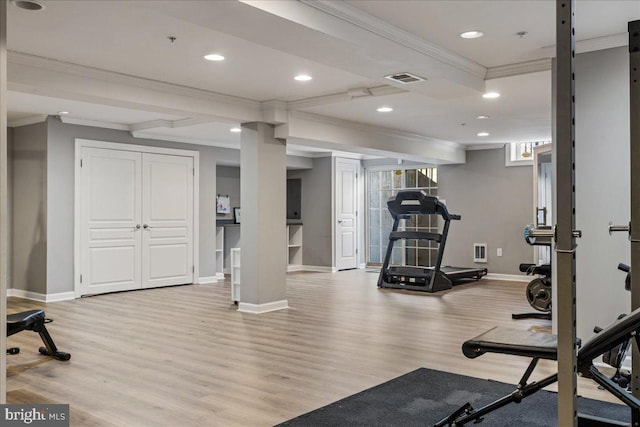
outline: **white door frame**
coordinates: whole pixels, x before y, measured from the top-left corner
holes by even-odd
[[[358,171],[356,175],[356,180],[354,184],[356,197],[356,209],[355,232],[356,264],[355,268],[360,268],[361,246],[360,238],[362,221],[361,221],[363,206],[363,196],[361,192],[362,168],[360,160],[346,157],[333,157],[331,166],[332,186],[331,207],[332,229],[332,271],[338,271],[337,264],[337,245],[338,241],[337,234],[337,220],[336,215],[337,203],[336,204],[337,191],[336,163],[339,160],[343,162],[352,163],[358,166]]]
[[[81,297],[80,275],[81,271],[81,219],[81,172],[82,148],[86,147],[138,152],[173,155],[193,158],[194,171],[193,218],[193,261],[194,265],[193,280],[195,284],[199,277],[199,155],[199,151],[166,148],[92,140],[75,138],[74,193],[74,290],[76,299]]]

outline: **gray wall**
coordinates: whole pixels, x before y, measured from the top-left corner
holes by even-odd
[[[47,223],[52,225],[48,231],[47,259],[49,267],[47,273],[47,294],[73,291],[74,211],[74,168],[75,138],[79,138],[139,145],[193,150],[200,152],[200,227],[199,244],[200,276],[205,277],[215,276],[215,224],[216,160],[237,159],[237,150],[233,150],[188,144],[134,138],[129,133],[124,131],[65,124],[54,118],[48,118],[48,129],[47,146],[48,152],[47,191],[48,196]]]
[[[13,244],[13,206],[13,147],[13,128],[9,127],[7,129],[7,206],[7,223],[8,225],[7,234],[9,253],[9,258],[7,268],[8,288],[12,288],[12,280],[13,268],[12,264]]]
[[[240,168],[238,167],[225,166],[219,165],[216,172],[216,195],[229,196],[230,198],[230,205],[232,209],[230,214],[225,215],[217,214],[217,219],[233,219],[233,207],[240,207]]]
[[[628,53],[625,47],[576,55],[576,94],[576,226],[583,231],[583,237],[577,241],[576,259],[577,265],[577,319],[578,335],[583,339],[591,337],[593,325],[609,325],[619,314],[630,310],[630,295],[623,288],[624,274],[615,270],[618,262],[628,262],[630,258],[630,246],[626,233],[617,233],[610,237],[607,230],[609,221],[619,224],[627,224],[630,218],[629,163],[629,86]]]
[[[10,225],[12,237],[10,263],[11,267],[10,286],[15,289],[46,294],[46,282],[47,260],[46,254],[47,238],[47,224],[46,220],[47,200],[47,130],[46,122],[36,124],[18,127],[13,130],[13,138],[9,141],[11,179],[10,210],[12,219]]]
[[[240,207],[241,184],[240,183],[240,168],[229,166],[218,166],[216,182],[217,188],[217,194],[222,195],[228,195],[230,198],[230,207]],[[230,274],[230,252],[231,248],[240,247],[240,226],[234,225],[225,226],[224,235],[224,271]],[[217,219],[233,219],[233,209],[229,215],[217,215]]]
[[[444,165],[438,167],[438,194],[440,199],[444,199],[450,212],[462,215],[462,221],[452,221],[444,255],[443,265],[486,267],[490,273],[522,275],[518,269],[520,263],[533,262],[533,249],[524,242],[523,235],[524,226],[533,221],[533,174],[531,166],[505,167],[504,149],[468,151],[466,155],[466,163],[458,165]],[[473,243],[487,243],[488,264],[473,263]],[[496,256],[497,248],[503,248],[503,257]]]
[[[302,182],[302,210],[303,236],[303,264],[309,266],[332,267],[332,230],[331,226],[332,210],[332,157],[327,157],[313,158],[313,169],[301,171],[289,171],[287,178],[300,178]]]
[[[313,159],[312,169],[298,170],[289,170],[286,178],[300,178],[302,182],[302,217],[300,221],[304,224],[303,229],[303,265],[332,267],[331,242],[331,157]],[[240,194],[240,167],[217,166],[217,178],[218,194],[231,196],[231,206],[239,206]],[[229,271],[230,255],[230,249],[239,246],[240,228],[236,226],[226,226],[225,231],[225,261],[225,271]],[[232,219],[234,215],[228,216],[218,215],[218,219]]]

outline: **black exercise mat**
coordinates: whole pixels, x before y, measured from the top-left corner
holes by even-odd
[[[474,408],[478,408],[513,391],[516,386],[509,384],[459,375],[423,368],[414,371],[326,406],[280,424],[282,426],[431,426],[467,402],[471,402]],[[557,393],[542,390],[526,398],[519,404],[512,403],[485,416],[479,427],[524,427],[557,426]],[[605,417],[621,421],[630,422],[630,410],[624,405],[583,398],[578,398],[579,412],[600,417]],[[476,426],[471,422],[468,426]]]

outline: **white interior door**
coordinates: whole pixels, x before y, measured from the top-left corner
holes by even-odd
[[[81,185],[81,199],[80,262],[81,266],[80,287],[82,295],[137,289],[141,287],[141,202],[140,198],[142,171],[141,153],[96,148],[82,147]]]
[[[335,168],[336,189],[335,200],[336,235],[335,244],[336,268],[339,270],[357,268],[358,264],[357,247],[357,176],[360,162],[348,159],[336,159]]]
[[[193,259],[193,213],[194,159],[189,157],[159,154],[143,153],[143,163],[142,244],[142,288],[193,283],[194,264]]]
[[[79,289],[80,295],[95,294],[152,287],[193,283],[194,279],[195,238],[194,234],[195,158],[187,156],[82,146],[79,179],[79,198],[78,259],[80,278]]]

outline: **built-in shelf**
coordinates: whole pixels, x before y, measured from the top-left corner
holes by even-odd
[[[296,271],[303,269],[302,258],[302,235],[303,233],[302,224],[289,224],[286,229],[287,235],[287,252],[288,260],[287,271]],[[241,282],[240,277],[241,265],[240,248],[232,248],[230,252],[231,256],[231,287],[232,301],[237,304],[240,300],[240,286]]]
[[[289,224],[287,227],[287,237],[288,247],[287,252],[288,260],[287,271],[291,271],[300,270],[302,267],[302,244],[303,228],[302,224]]]
[[[216,226],[216,251],[215,255],[216,259],[216,277],[219,279],[224,279],[224,227],[220,226]]]
[[[240,300],[240,294],[241,272],[241,248],[231,248],[231,292],[232,300],[236,305]]]

